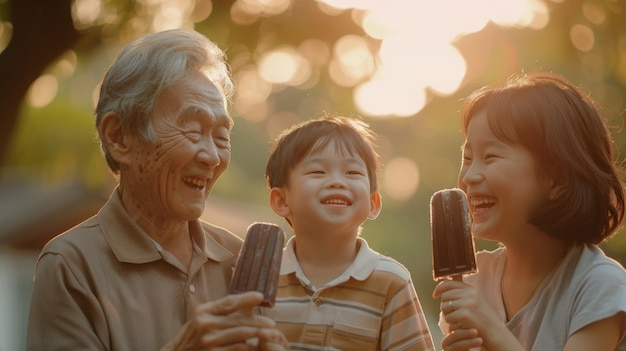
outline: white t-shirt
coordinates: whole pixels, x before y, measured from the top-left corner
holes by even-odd
[[[482,251],[476,254],[478,273],[464,278],[467,283],[478,286],[493,309],[526,350],[533,351],[562,350],[569,337],[577,331],[592,323],[612,316],[621,312],[626,314],[626,271],[618,262],[606,256],[602,250],[594,245],[579,245],[571,248],[561,263],[541,283],[532,299],[524,306],[507,323],[505,309],[501,292],[501,281],[506,259],[506,248],[500,248],[493,251]],[[626,350],[625,329],[622,335],[622,340],[617,350]],[[441,325],[444,334],[447,327],[443,321]]]

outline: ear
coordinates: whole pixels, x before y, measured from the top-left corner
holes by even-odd
[[[560,197],[566,191],[569,181],[568,176],[561,171],[556,169],[552,169],[551,176],[550,186],[548,194],[548,199],[552,201]]]
[[[110,112],[104,115],[101,122],[102,136],[102,142],[106,144],[111,155],[115,160],[121,164],[130,164],[131,161],[129,157],[130,153],[130,146],[128,142],[128,137],[122,127],[119,114],[115,112]]]
[[[286,219],[290,213],[290,209],[283,188],[274,187],[270,189],[270,194],[269,198],[271,207],[276,214]]]
[[[380,213],[382,209],[382,199],[380,193],[377,191],[370,195],[370,212],[368,216],[368,219],[373,220],[377,218]]]

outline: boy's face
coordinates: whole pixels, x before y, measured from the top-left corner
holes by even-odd
[[[270,201],[276,213],[288,219],[296,235],[302,232],[325,233],[336,233],[354,236],[358,235],[359,228],[368,217],[374,219],[378,214],[381,207],[380,196],[378,192],[370,193],[370,182],[365,161],[357,154],[350,154],[341,150],[334,142],[330,142],[326,147],[308,155],[292,170],[289,176],[289,185],[283,188],[273,188],[270,193]]]

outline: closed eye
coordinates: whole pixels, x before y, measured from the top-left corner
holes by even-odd
[[[484,159],[487,160],[493,159],[495,158],[499,158],[499,155],[495,154],[486,154],[485,156],[484,154]]]
[[[230,148],[230,145],[231,141],[229,137],[221,136],[217,136],[215,137],[216,143],[219,147]]]
[[[366,174],[361,171],[351,170],[353,171],[347,171],[346,174],[351,175],[364,175]]]
[[[199,142],[202,138],[202,132],[197,130],[189,130],[184,132],[184,135],[188,138],[194,142]]]

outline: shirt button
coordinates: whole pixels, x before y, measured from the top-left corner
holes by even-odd
[[[189,287],[190,292],[193,293],[195,292],[195,286],[194,284],[190,284]]]
[[[316,306],[320,306],[322,303],[322,299],[320,298],[316,298],[314,299],[314,303]]]

